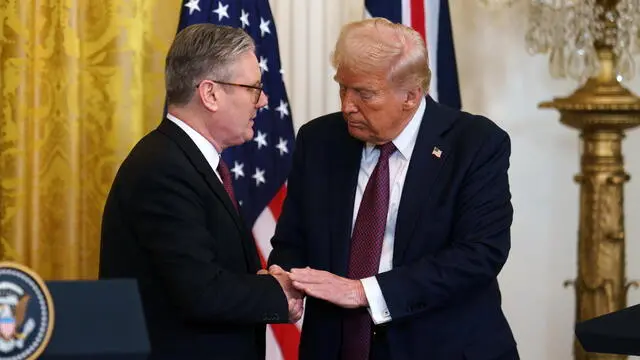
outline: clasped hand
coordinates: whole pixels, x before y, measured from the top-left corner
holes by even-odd
[[[282,288],[288,301],[289,317],[289,321],[293,323],[297,322],[303,316],[303,303],[304,293],[294,287],[290,278],[290,273],[285,271],[279,265],[272,265],[269,269],[269,271],[262,269],[258,271],[258,274],[274,276]]]
[[[258,272],[258,274],[269,274],[273,276],[277,279],[285,293],[289,304],[289,316],[291,322],[297,322],[301,317],[303,313],[303,297],[307,295],[327,301],[344,308],[355,308],[368,306],[368,302],[361,281],[338,276],[327,271],[317,270],[309,268],[295,268],[288,272],[284,271],[279,265],[272,265],[268,271],[263,269]]]
[[[292,269],[289,277],[294,287],[307,295],[327,301],[344,308],[355,308],[368,306],[368,302],[364,290],[364,288],[360,280],[344,278],[326,271],[312,269],[308,267],[300,269]]]

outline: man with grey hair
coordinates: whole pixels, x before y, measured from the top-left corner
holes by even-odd
[[[230,171],[220,155],[224,149],[253,139],[252,125],[257,111],[268,102],[262,90],[261,75],[252,38],[241,29],[210,24],[198,24],[187,27],[177,34],[166,59],[167,116],[158,127],[140,140],[120,167],[108,197],[103,216],[100,262],[100,278],[136,278],[139,285],[154,359],[265,359],[265,324],[296,322],[302,315],[302,295],[293,288],[287,274],[278,267],[271,267],[271,274],[261,269],[259,257],[251,234],[242,221],[231,185]]]
[[[516,360],[519,356],[510,327],[502,311],[497,276],[506,261],[510,248],[510,230],[512,215],[508,177],[510,142],[509,135],[487,118],[441,106],[429,96],[430,73],[425,41],[411,28],[377,18],[345,25],[337,42],[333,60],[343,110],[314,120],[299,129],[288,186],[288,193],[272,242],[273,250],[268,261],[289,271],[293,285],[307,295],[300,347],[300,359],[393,360]]]

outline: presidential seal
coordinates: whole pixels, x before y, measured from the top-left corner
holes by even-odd
[[[22,265],[10,262],[0,262],[0,360],[12,360],[35,359],[44,351],[51,337],[54,321],[53,300],[43,280],[33,271]]]

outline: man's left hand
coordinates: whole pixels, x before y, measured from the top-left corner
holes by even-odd
[[[325,300],[344,308],[354,308],[368,306],[368,302],[361,282],[358,280],[349,279],[338,276],[326,271],[305,268],[303,269],[292,269],[290,275],[294,287],[310,296]]]

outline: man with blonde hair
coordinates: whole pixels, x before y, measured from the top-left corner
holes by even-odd
[[[506,261],[510,248],[510,228],[513,214],[508,178],[510,143],[509,135],[486,118],[446,107],[435,102],[429,95],[430,74],[425,43],[419,34],[406,26],[375,18],[346,25],[338,38],[332,61],[336,71],[335,79],[340,87],[341,111],[311,121],[299,130],[285,204],[272,242],[273,250],[268,261],[290,271],[293,285],[307,294],[299,359],[344,359],[515,360],[519,356],[510,327],[503,314],[497,276]]]
[[[166,77],[168,112],[164,120],[135,146],[118,171],[104,208],[100,262],[100,278],[136,278],[138,282],[152,349],[152,359],[229,359],[256,360],[265,358],[266,323],[296,322],[302,314],[302,295],[295,289],[282,269],[271,268],[273,277],[263,272],[252,236],[241,219],[231,183],[230,171],[220,155],[224,149],[253,139],[252,125],[257,111],[268,102],[262,88],[260,71],[252,38],[241,29],[210,24],[197,24],[185,28],[177,34],[166,58]]]

